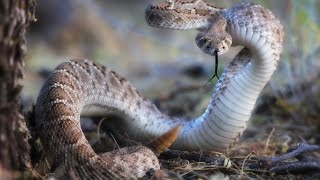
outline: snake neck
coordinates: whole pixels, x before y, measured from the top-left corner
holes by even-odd
[[[281,24],[270,11],[265,9],[258,5],[247,6],[246,2],[235,6],[229,10],[224,12],[224,15],[228,21],[227,29],[226,30],[232,37],[234,46],[240,45],[245,47],[241,51],[225,69],[219,81],[216,85],[214,94],[205,112],[199,117],[184,126],[179,140],[180,144],[177,143],[177,148],[188,148],[192,150],[201,150],[205,151],[214,150],[222,151],[229,147],[238,140],[240,136],[245,129],[252,113],[257,99],[260,93],[273,74],[277,67],[282,49],[282,40],[283,36]],[[245,22],[250,17],[245,17],[245,13],[249,16],[255,13],[260,16],[257,12],[261,12],[268,15],[268,19],[261,20],[261,22]],[[243,16],[239,18],[239,14]]]

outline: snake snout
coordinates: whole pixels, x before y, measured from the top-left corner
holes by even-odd
[[[231,37],[229,38],[230,37],[226,37],[226,38],[220,41],[217,45],[216,51],[217,50],[219,54],[223,54],[227,52],[228,52],[229,49],[232,43]]]

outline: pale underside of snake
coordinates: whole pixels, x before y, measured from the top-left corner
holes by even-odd
[[[145,16],[148,24],[155,27],[186,30],[191,29],[197,29],[201,31],[196,38],[197,45],[205,52],[212,55],[215,50],[222,54],[228,51],[229,47],[239,45],[244,47],[225,69],[219,81],[216,85],[211,101],[203,114],[194,120],[186,120],[182,118],[170,117],[162,113],[149,101],[141,97],[134,87],[127,81],[113,71],[109,70],[104,66],[98,65],[88,60],[71,60],[60,65],[54,70],[42,88],[35,108],[37,128],[49,163],[57,174],[64,175],[72,171],[76,177],[83,179],[117,179],[142,177],[151,168],[160,169],[156,156],[148,149],[144,147],[137,147],[117,150],[117,151],[101,155],[97,155],[90,146],[83,133],[80,126],[80,114],[84,112],[93,114],[118,116],[121,121],[117,122],[119,128],[124,129],[130,138],[145,142],[163,134],[176,126],[180,126],[180,133],[171,148],[183,150],[222,151],[230,147],[240,136],[245,129],[257,99],[262,89],[270,79],[278,64],[282,50],[282,42],[284,34],[279,20],[268,10],[259,5],[248,3],[240,3],[228,9],[219,8],[201,0],[169,0],[164,2],[156,2],[147,7]]]

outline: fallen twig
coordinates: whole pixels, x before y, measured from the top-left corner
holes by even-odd
[[[311,145],[303,143],[299,143],[296,147],[288,149],[288,153],[282,155],[271,157],[264,157],[258,158],[259,165],[268,169],[277,174],[289,174],[287,173],[293,174],[308,173],[306,172],[319,171],[320,169],[320,160],[310,160],[301,155],[305,153],[320,151],[320,146],[318,145]],[[296,161],[286,162],[282,162],[284,161],[292,158],[296,158]]]
[[[218,157],[220,158],[210,156],[208,155],[204,155],[200,153],[183,151],[175,150],[170,150],[162,153],[159,158],[166,159],[180,158],[183,159],[191,161],[202,162],[203,162],[207,163],[211,165],[224,166],[224,162],[225,158]]]
[[[270,157],[254,157],[249,162],[246,157],[246,159],[230,158],[234,164],[232,165],[241,164],[242,166],[242,172],[246,171],[250,171],[261,172],[266,173],[266,172],[278,174],[308,174],[311,172],[319,172],[320,168],[320,159],[309,158],[313,156],[306,156],[305,153],[320,151],[320,145],[310,145],[303,143],[299,143],[296,147],[288,149],[288,153],[281,155]],[[223,157],[215,157],[208,155],[200,153],[194,152],[190,152],[174,150],[170,150],[161,154],[160,157],[162,159],[173,159],[177,158],[190,161],[200,162],[204,162],[210,165],[214,165],[222,169],[226,169],[231,168],[224,166],[227,158],[230,162],[229,158]],[[288,161],[288,159],[293,159],[294,157],[294,161]]]

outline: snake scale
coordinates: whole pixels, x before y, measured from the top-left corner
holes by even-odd
[[[190,29],[196,29],[200,31],[196,38],[196,43],[204,52],[212,55],[215,50],[222,54],[227,52],[230,46],[240,46],[244,47],[225,69],[218,82],[211,100],[205,112],[196,119],[189,121],[182,118],[170,117],[162,113],[149,101],[143,98],[129,82],[114,72],[101,65],[98,65],[91,61],[78,59],[65,62],[58,66],[49,77],[41,89],[35,108],[36,122],[42,144],[52,171],[59,177],[64,176],[71,172],[77,177],[83,179],[133,179],[141,177],[150,169],[159,169],[158,160],[151,150],[143,146],[121,149],[101,155],[95,153],[86,139],[80,127],[80,112],[89,112],[93,114],[118,116],[121,120],[116,123],[122,127],[131,138],[144,142],[159,136],[177,126],[181,126],[179,136],[170,148],[183,150],[222,151],[231,146],[240,136],[245,129],[259,94],[269,80],[276,69],[280,58],[284,33],[281,24],[272,12],[259,5],[251,3],[239,3],[227,9],[217,7],[202,0],[169,0],[165,1],[152,3],[146,8],[145,15],[147,23],[154,27],[185,30]]]

